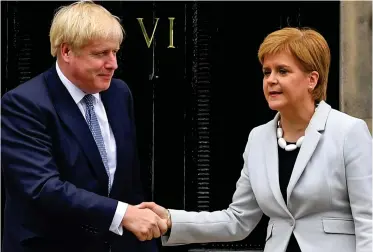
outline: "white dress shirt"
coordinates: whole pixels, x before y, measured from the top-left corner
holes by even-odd
[[[116,144],[114,136],[111,128],[109,124],[105,109],[103,104],[99,93],[91,94],[95,97],[94,108],[99,124],[104,142],[107,155],[109,171],[109,175],[110,181],[113,181],[117,163],[116,162]],[[62,82],[65,86],[79,108],[85,119],[86,104],[82,100],[86,93],[81,90],[75,85],[70,81],[65,76],[60,69],[56,61],[56,67],[57,73]],[[123,217],[127,210],[128,204],[118,201],[118,205],[109,230],[119,235],[123,235],[123,229],[121,223]]]

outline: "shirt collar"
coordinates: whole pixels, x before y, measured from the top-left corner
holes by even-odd
[[[85,92],[80,89],[69,80],[67,78],[62,72],[58,65],[57,61],[56,64],[56,70],[59,77],[61,81],[64,85],[72,97],[76,104],[78,104],[83,98],[86,94]],[[99,93],[94,93],[96,94],[92,94],[96,99],[94,100],[100,100],[100,96]]]

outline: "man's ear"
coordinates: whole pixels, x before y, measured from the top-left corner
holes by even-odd
[[[61,57],[63,60],[63,61],[67,62],[67,63],[71,61],[71,59],[72,53],[71,48],[67,43],[63,43],[62,45],[61,43],[60,49],[60,53]]]

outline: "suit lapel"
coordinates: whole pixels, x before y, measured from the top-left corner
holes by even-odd
[[[45,77],[48,88],[57,113],[61,119],[61,120],[75,137],[89,161],[103,189],[107,191],[108,177],[104,166],[98,149],[93,137],[83,116],[77,105],[59,78],[56,71],[55,64],[50,70],[45,73]]]
[[[282,208],[290,215],[290,213],[287,208],[280,189],[279,182],[278,156],[276,131],[278,118],[279,118],[279,112],[275,117],[268,125],[269,128],[264,147],[266,148],[263,151],[265,154],[266,165],[269,182],[272,192],[275,198]]]
[[[126,176],[126,174],[132,174],[125,169],[131,167],[130,163],[130,156],[132,152],[131,146],[132,140],[127,138],[125,132],[131,132],[129,121],[124,118],[127,118],[127,113],[125,109],[128,106],[125,99],[124,92],[120,92],[122,89],[117,88],[115,83],[112,82],[109,89],[101,93],[101,98],[104,105],[110,126],[113,132],[116,144],[117,161],[116,170],[110,195],[116,195],[116,192],[120,192],[122,187],[126,184],[126,180],[131,179],[130,177]]]
[[[287,202],[289,202],[290,197],[293,190],[296,184],[300,178],[307,165],[315,150],[321,137],[320,131],[324,131],[326,123],[331,107],[322,100],[319,105],[310,122],[305,132],[305,137],[300,150],[298,156],[294,165],[293,171],[287,188]]]

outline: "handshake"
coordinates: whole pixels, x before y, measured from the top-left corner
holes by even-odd
[[[158,205],[153,202],[144,202],[135,206],[129,204],[125,214],[122,221],[122,226],[135,235],[140,241],[151,240],[165,234],[172,225],[170,217],[168,210]]]

